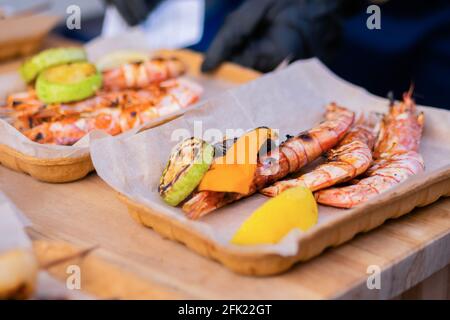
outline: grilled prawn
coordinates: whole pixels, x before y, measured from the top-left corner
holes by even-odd
[[[403,101],[399,103],[391,104],[389,114],[384,117],[381,130],[381,136],[376,144],[374,156],[376,160],[366,173],[366,177],[349,186],[322,190],[316,193],[316,198],[319,203],[332,206],[346,208],[350,208],[372,198],[381,193],[386,191],[405,180],[411,176],[423,172],[424,168],[424,163],[422,157],[418,152],[420,140],[424,123],[424,115],[421,113],[417,115],[416,106],[411,96],[412,92],[404,93]]]
[[[351,208],[358,204],[366,201],[376,196],[381,193],[386,191],[413,175],[423,172],[424,168],[424,163],[420,154],[414,151],[401,152],[403,153],[394,154],[388,158],[377,160],[367,172],[366,177],[355,184],[340,188],[333,188],[320,191],[315,195],[318,202],[325,205],[344,208]]]
[[[39,143],[46,144],[71,145],[79,140],[87,133],[86,124],[86,119],[81,119],[75,115],[71,117],[67,117],[59,121],[51,122],[45,122],[35,127],[23,132],[28,138]]]
[[[368,169],[372,162],[372,149],[375,142],[375,131],[371,124],[367,122],[365,124],[361,118],[360,123],[356,124],[346,135],[336,148],[329,151],[327,161],[313,170],[297,178],[277,182],[273,185],[265,188],[260,191],[264,195],[273,197],[290,188],[298,186],[304,186],[308,188],[312,191],[315,191],[329,187],[336,184],[348,181],[363,173]]]
[[[307,164],[318,158],[321,154],[329,150],[337,144],[347,132],[353,123],[354,119],[354,113],[333,103],[327,106],[326,116],[326,120],[313,129],[301,133],[297,136],[289,138],[285,141],[276,149],[259,158],[252,187],[248,194],[229,193],[223,192],[203,191],[195,193],[182,207],[183,210],[189,218],[196,219],[201,217],[214,210],[239,199],[250,195],[268,185],[273,183],[289,174],[297,171]]]
[[[12,119],[12,125],[32,140],[41,143],[70,145],[74,143],[87,133],[93,130],[101,130],[111,135],[116,135],[146,123],[151,120],[180,110],[196,102],[202,93],[202,88],[196,84],[184,79],[172,79],[161,83],[138,90],[128,90],[109,92],[100,91],[94,97],[78,102],[67,104],[52,104],[46,105],[38,100],[33,90],[23,93],[10,96],[7,101],[6,109],[11,110],[9,115]]]
[[[178,58],[166,58],[156,57],[149,60],[141,62],[123,64],[119,67],[109,70],[103,72],[103,86],[104,90],[114,90],[135,89],[144,88],[150,85],[180,76],[185,73],[186,69],[185,65]]]

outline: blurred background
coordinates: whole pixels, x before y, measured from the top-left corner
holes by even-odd
[[[266,72],[271,71],[284,60],[294,60],[317,56],[341,77],[378,95],[385,96],[392,90],[397,98],[414,83],[417,103],[450,109],[450,1],[431,0],[385,1],[338,0],[334,1],[318,0],[114,0],[0,0],[0,21],[32,14],[59,16],[61,18],[51,32],[52,36],[64,37],[75,41],[86,42],[96,37],[113,37],[122,33],[138,29],[146,34],[149,47],[188,48],[206,53],[206,61],[203,67],[205,72],[213,71],[222,61],[228,60]],[[70,14],[66,10],[71,5],[78,5],[81,13],[81,28],[70,30],[65,21]],[[380,8],[379,29],[369,29],[368,18],[374,27],[376,11],[367,12],[369,6],[375,4]],[[0,27],[0,41],[11,33],[11,29]],[[34,26],[22,24],[22,28]]]

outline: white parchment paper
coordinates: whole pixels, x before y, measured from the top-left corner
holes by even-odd
[[[4,194],[0,191],[0,255],[9,250],[19,248],[31,248],[31,243],[23,228],[31,223],[29,221]]]
[[[202,233],[207,237],[223,245],[230,246],[237,250],[272,252],[287,256],[297,253],[297,240],[304,235],[298,230],[294,230],[277,245],[247,246],[238,247],[227,243],[245,219],[268,198],[257,194],[220,209],[197,221],[191,221],[184,216],[180,208],[174,208],[167,205],[162,201],[157,191],[157,186],[171,149],[180,140],[176,139],[181,129],[186,130],[192,136],[198,136],[211,142],[214,135],[208,135],[212,129],[223,132],[227,129],[252,129],[259,126],[266,126],[279,130],[281,135],[298,133],[313,126],[323,119],[324,107],[327,103],[334,101],[357,112],[369,111],[388,112],[388,101],[374,96],[365,91],[338,78],[316,59],[311,59],[297,62],[285,69],[262,77],[249,83],[230,90],[210,100],[199,108],[188,112],[178,119],[153,129],[133,136],[115,139],[107,138],[93,142],[91,152],[93,162],[99,176],[113,188],[131,199],[147,206],[153,210],[177,220]],[[421,151],[425,159],[427,173],[411,178],[394,190],[401,193],[423,179],[450,167],[450,112],[428,107],[419,107],[425,112],[426,122]],[[349,211],[319,206],[319,223],[311,231],[331,219],[350,213],[354,210],[364,210],[364,205]],[[389,192],[378,197],[389,196]]]

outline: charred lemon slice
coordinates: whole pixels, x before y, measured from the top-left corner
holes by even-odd
[[[75,63],[60,65],[46,69],[38,77],[36,83],[36,91],[39,99],[46,103],[61,103],[81,100],[91,96],[101,87],[102,79],[100,74],[94,65],[86,62],[77,62]]]
[[[20,71],[22,77],[27,83],[33,81],[37,77],[39,73],[48,68],[53,66],[72,62],[79,61],[88,60],[85,51],[81,48],[74,48],[57,48],[45,50],[29,59],[21,66]]]
[[[164,201],[171,206],[176,206],[190,195],[200,182],[204,175],[208,171],[214,156],[214,148],[203,140],[192,137],[181,142],[172,150],[170,157],[161,177],[158,190]]]

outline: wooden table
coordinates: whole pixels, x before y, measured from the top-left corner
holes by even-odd
[[[57,36],[52,35],[44,39],[43,44],[42,42],[41,49],[62,46],[78,46],[82,45],[78,42]],[[0,62],[0,73],[8,72],[12,71],[17,70],[20,65],[25,58],[14,58],[16,59],[8,60],[5,62]]]
[[[450,198],[443,199],[430,206],[416,210],[411,214],[399,219],[390,221],[376,230],[358,236],[353,240],[339,247],[328,250],[320,256],[306,263],[302,263],[283,275],[264,278],[255,278],[236,275],[218,264],[195,254],[182,245],[162,238],[153,231],[135,223],[128,214],[124,205],[118,201],[115,193],[93,173],[82,181],[59,185],[39,182],[26,175],[0,167],[0,188],[32,222],[30,232],[33,238],[62,241],[79,247],[100,246],[93,256],[100,257],[105,264],[116,266],[126,272],[98,272],[105,282],[122,280],[124,287],[117,291],[109,289],[102,292],[97,280],[87,279],[85,289],[103,297],[140,297],[135,288],[126,288],[127,276],[137,277],[145,285],[137,291],[148,298],[284,298],[288,299],[345,298],[394,298],[431,276],[416,289],[405,294],[409,298],[422,296],[448,298],[450,238]],[[42,260],[47,261],[67,252],[61,243],[56,244],[39,242],[35,249]],[[369,290],[366,285],[368,265],[379,265],[381,272],[381,290]],[[93,278],[89,266],[81,271]],[[61,277],[66,277],[62,269],[54,271]]]
[[[47,262],[75,252],[80,248],[98,246],[94,253],[83,259],[75,259],[51,268],[50,272],[63,280],[67,278],[66,267],[70,264],[77,264],[81,268],[82,289],[101,298],[210,298],[281,299],[376,298],[386,299],[399,298],[450,298],[450,198],[442,199],[427,207],[418,209],[400,219],[389,221],[379,228],[368,233],[359,235],[351,241],[339,247],[327,250],[320,256],[308,262],[300,264],[285,274],[264,278],[253,278],[234,274],[218,264],[195,254],[180,244],[162,238],[153,231],[135,223],[128,214],[124,205],[118,201],[115,192],[93,173],[81,181],[58,185],[39,182],[26,175],[0,167],[0,188],[32,222],[28,232],[34,240],[35,251],[40,261]],[[369,290],[367,286],[368,266],[379,266],[381,273],[381,289]],[[0,72],[10,70],[18,63],[0,65]]]

